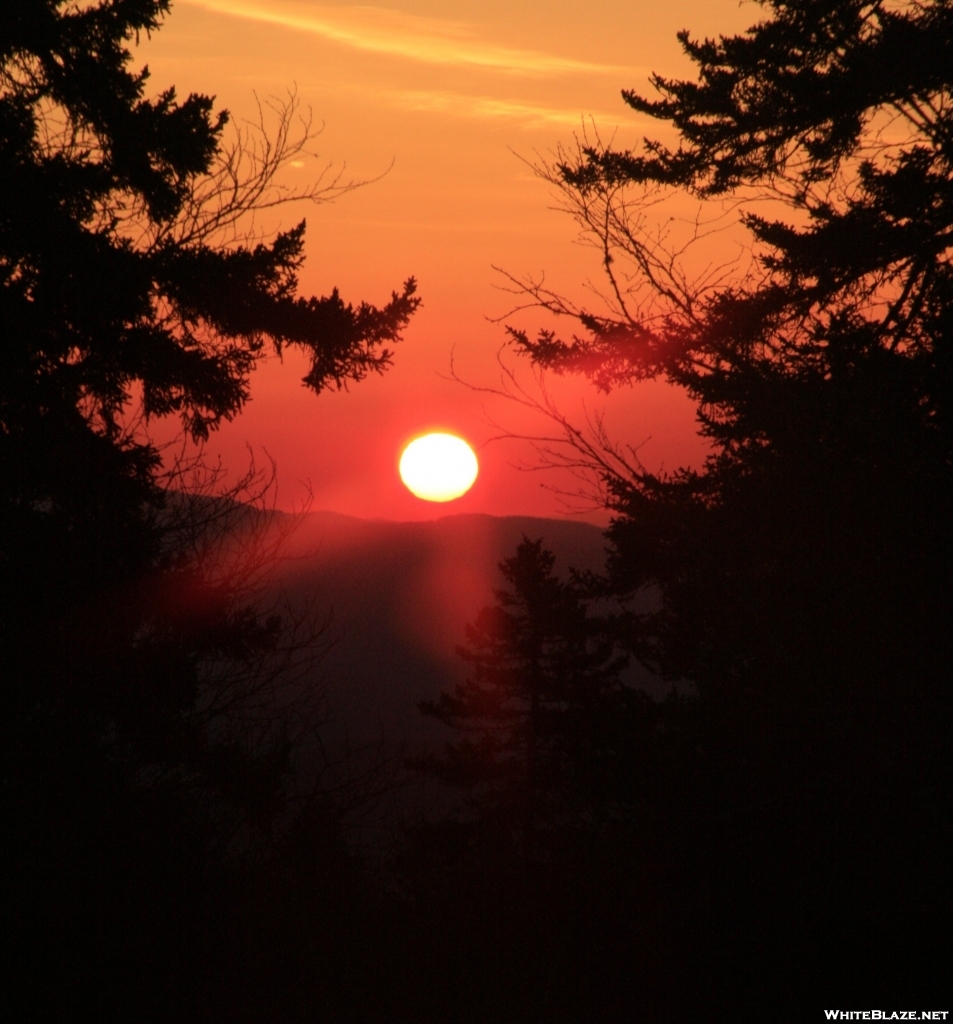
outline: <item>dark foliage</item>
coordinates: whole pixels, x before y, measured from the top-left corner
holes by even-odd
[[[613,718],[625,706],[619,676],[624,663],[599,629],[598,620],[590,616],[578,581],[561,582],[554,572],[555,557],[541,543],[524,538],[514,555],[500,562],[500,571],[512,590],[496,589],[497,604],[483,608],[466,630],[467,644],[456,651],[472,668],[472,675],[452,693],[442,692],[438,702],[422,702],[419,710],[457,730],[461,739],[447,745],[445,756],[420,763],[420,767],[444,781],[467,791],[470,807],[487,820],[501,816],[509,827],[529,833],[548,826],[576,824],[579,815],[591,816],[606,774],[612,771],[606,742]]]
[[[168,0],[111,0],[80,5],[56,0],[11,0],[0,7],[0,542],[3,826],[8,855],[2,894],[15,983],[7,988],[8,1012],[37,1019],[189,1019],[203,990],[216,1002],[213,947],[228,915],[244,913],[250,866],[274,849],[292,811],[288,786],[293,743],[306,707],[294,719],[281,692],[281,672],[315,653],[320,634],[252,607],[260,541],[239,536],[234,505],[174,493],[187,480],[164,467],[147,431],[151,418],[174,414],[196,440],[242,409],[254,364],[266,352],[294,344],[312,357],[305,384],[317,392],[381,371],[417,303],[412,280],[383,307],[296,295],[305,223],[265,241],[242,236],[242,217],[273,201],[269,188],[288,151],[293,105],[280,111],[276,146],[226,143],[227,117],[205,96],[147,95],[148,73],[130,71],[129,42],[159,27]],[[314,853],[333,874],[339,855]],[[333,838],[336,818],[330,811],[321,820]]]
[[[531,282],[522,286],[533,301],[556,314],[573,314],[584,331],[568,343],[549,330],[535,340],[513,330],[514,344],[544,368],[586,373],[605,389],[659,376],[688,390],[713,453],[703,468],[661,477],[608,456],[593,463],[605,473],[614,515],[607,592],[625,601],[654,588],[662,597],[658,612],[622,617],[616,635],[642,662],[673,680],[690,679],[698,698],[672,705],[663,717],[674,734],[693,737],[679,755],[687,786],[658,813],[691,900],[682,910],[683,968],[712,1004],[753,1009],[783,995],[814,1004],[859,991],[927,998],[948,945],[940,924],[950,905],[950,646],[953,497],[953,265],[953,8],[942,0],[906,5],[800,0],[764,3],[769,16],[742,36],[697,42],[680,37],[699,74],[696,81],[653,80],[661,100],[623,93],[632,108],[674,124],[682,141],[676,150],[648,141],[641,151],[623,152],[586,141],[542,170],[603,254],[613,308],[599,314],[577,309]],[[644,227],[665,190],[730,199],[750,237],[752,269],[731,279],[695,282],[661,235]]]
[[[421,963],[430,964],[425,997],[436,1019],[531,1021],[595,1021],[656,1011],[655,990],[645,980],[661,967],[653,944],[664,943],[665,925],[657,919],[658,896],[631,884],[631,871],[648,856],[639,813],[633,778],[643,754],[643,734],[654,730],[653,704],[643,695],[625,688],[620,677],[625,666],[576,573],[564,582],[555,574],[553,553],[525,536],[513,554],[498,565],[507,587],[495,590],[496,604],[481,609],[457,652],[472,670],[465,683],[418,707],[457,732],[441,755],[415,759],[412,766],[464,796],[448,813],[414,825],[398,874],[407,896]]]

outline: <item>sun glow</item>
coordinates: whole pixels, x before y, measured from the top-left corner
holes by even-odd
[[[478,475],[478,463],[474,451],[462,438],[446,433],[429,433],[413,440],[405,448],[399,461],[399,471],[402,481],[415,496],[424,500],[438,502],[450,501],[460,497],[470,489]]]

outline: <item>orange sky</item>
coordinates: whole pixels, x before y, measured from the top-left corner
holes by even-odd
[[[519,470],[538,462],[529,442],[489,440],[502,432],[537,433],[549,429],[511,406],[446,379],[453,359],[458,375],[476,386],[498,383],[497,354],[505,339],[503,327],[488,321],[511,308],[494,265],[518,275],[541,273],[564,293],[581,299],[586,278],[599,278],[596,255],[573,242],[576,230],[566,215],[552,210],[553,194],[522,161],[571,140],[585,116],[623,145],[654,129],[620,101],[623,86],[645,90],[647,72],[688,73],[674,33],[685,26],[697,35],[737,31],[757,20],[758,8],[731,0],[672,0],[668,2],[480,0],[395,0],[387,6],[288,0],[175,0],[170,18],[137,55],[151,68],[154,86],[209,93],[238,120],[255,116],[255,102],[293,90],[325,127],[310,156],[288,171],[288,184],[310,182],[328,161],[356,179],[382,178],[327,205],[285,207],[279,221],[285,227],[307,216],[307,258],[300,293],[326,293],[337,284],[346,300],[381,302],[408,276],[416,276],[423,301],[388,372],[342,393],[316,396],[299,386],[303,369],[293,356],[266,364],[255,373],[252,399],[241,416],[218,432],[209,448],[235,472],[247,465],[247,446],[278,461],[279,505],[292,508],[311,488],[312,507],[367,517],[422,519],[453,512],[554,515],[566,509],[556,490],[576,487],[566,475]],[[554,389],[564,410],[574,417],[605,408],[607,425],[621,440],[641,445],[639,455],[650,469],[699,460],[691,407],[669,388],[651,383],[604,399],[577,382],[559,381]],[[400,485],[396,467],[402,443],[430,426],[459,432],[478,448],[481,474],[469,495],[445,506],[421,502]],[[543,321],[523,315],[523,327]]]

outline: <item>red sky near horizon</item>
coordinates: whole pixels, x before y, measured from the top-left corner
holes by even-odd
[[[293,354],[267,361],[255,373],[249,405],[211,439],[207,453],[223,460],[233,478],[248,466],[248,450],[277,462],[279,507],[294,508],[311,495],[311,507],[369,518],[424,519],[456,512],[552,516],[586,503],[569,497],[581,484],[565,471],[543,470],[534,444],[500,435],[552,435],[551,423],[480,389],[500,385],[499,353],[507,337],[500,319],[517,303],[494,266],[518,276],[543,274],[556,290],[594,305],[585,282],[599,283],[599,255],[577,243],[572,219],[553,208],[556,196],[527,163],[571,141],[584,122],[623,147],[660,130],[621,102],[622,87],[648,92],[648,73],[690,74],[674,34],[685,26],[696,36],[737,32],[758,19],[755,6],[730,0],[672,0],[665,4],[611,0],[536,4],[518,0],[398,0],[375,6],[305,0],[177,0],[163,27],[136,51],[152,72],[152,88],[212,94],[237,123],[257,119],[256,99],[286,96],[291,89],[324,129],[307,155],[286,170],[286,184],[309,184],[326,165],[368,184],[326,205],[294,204],[260,225],[268,230],[307,218],[306,263],[300,279],[300,294],[325,294],[337,285],[346,301],[383,303],[409,275],[417,279],[422,302],[388,371],[340,393],[312,394],[299,384],[304,368]],[[650,470],[698,463],[703,456],[691,405],[671,387],[653,382],[602,397],[580,380],[562,378],[550,385],[561,409],[575,422],[602,413],[611,436],[638,448],[639,458]],[[478,451],[481,473],[470,493],[454,502],[436,505],[413,497],[398,480],[397,465],[403,443],[428,429],[445,429],[465,437]],[[532,391],[529,367],[505,352],[502,357]],[[544,318],[526,311],[506,321],[533,330]]]

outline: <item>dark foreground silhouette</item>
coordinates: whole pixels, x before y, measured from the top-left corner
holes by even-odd
[[[269,790],[235,758],[222,764],[237,801],[270,795],[274,807],[245,825],[221,799],[197,798],[181,779],[133,785],[115,767],[92,777],[74,727],[35,760],[34,801],[20,809],[7,920],[16,934],[14,1004],[37,1016],[94,1011],[103,1019],[169,1020],[512,1021],[694,1020],[735,1012],[754,1019],[764,1004],[775,1019],[812,1019],[801,1012],[838,1000],[900,999],[899,991],[935,998],[948,864],[922,808],[932,794],[900,776],[881,780],[844,742],[817,762],[801,751],[791,767],[757,759],[726,728],[747,736],[733,709],[710,708],[693,692],[646,695],[619,664],[611,606],[553,567],[542,541],[525,541],[502,558],[494,595],[458,640],[460,669],[425,709],[448,743],[407,744],[403,718],[390,719],[386,701],[376,722],[388,761],[369,762],[367,742],[355,742],[351,765],[325,762],[317,784],[298,743],[299,785]],[[417,524],[369,524],[368,537],[386,530],[388,552],[421,567]],[[349,551],[344,563],[363,567],[370,592],[385,592],[391,571],[375,559],[381,583],[374,586],[373,542]],[[393,624],[371,615],[361,638],[385,645]],[[316,730],[332,744],[341,738],[341,720],[331,717]],[[272,715],[293,720],[298,696]],[[804,789],[823,770],[826,787]]]
[[[417,303],[411,281],[382,308],[295,295],[304,224],[265,242],[231,233],[268,190],[278,163],[259,161],[238,185],[208,98],[145,97],[146,76],[128,71],[130,39],[158,27],[165,0],[12,0],[0,5],[0,520],[3,903],[8,975],[3,1007],[13,1020],[574,1022],[820,1019],[823,1006],[937,1006],[950,957],[950,666],[953,492],[953,234],[953,10],[945,0],[903,6],[848,0],[766,2],[764,20],[741,38],[684,43],[698,81],[653,80],[661,100],[624,95],[641,114],[673,122],[681,143],[623,152],[586,140],[544,171],[599,245],[615,304],[601,314],[577,309],[529,281],[524,290],[554,314],[575,316],[577,337],[512,332],[514,347],[542,367],[589,374],[601,388],[662,376],[693,396],[714,455],[701,469],[658,476],[577,430],[568,439],[604,478],[612,514],[606,567],[571,577],[553,524],[529,524],[492,556],[501,574],[445,644],[462,648],[458,671],[438,680],[439,659],[404,656],[436,638],[405,605],[448,616],[473,567],[408,583],[413,601],[390,601],[413,546],[380,545],[345,564],[370,574],[366,615],[352,608],[351,630],[377,624],[378,671],[390,664],[429,734],[395,727],[393,707],[381,714],[379,747],[357,758],[313,684],[330,639],[313,586],[269,595],[275,517],[240,502],[268,490],[254,474],[226,498],[201,464],[166,470],[135,416],[177,415],[197,439],[243,407],[251,368],[265,346],[301,345],[313,359],[305,384],[319,391],[382,369]],[[694,284],[644,216],[665,188],[739,209],[752,246],[750,272]],[[429,674],[417,691],[407,664]]]

